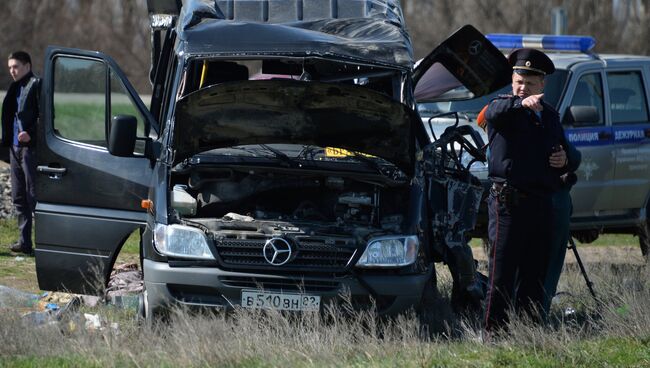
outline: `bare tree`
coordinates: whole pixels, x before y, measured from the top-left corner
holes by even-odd
[[[422,57],[452,32],[465,24],[472,24],[484,33],[513,33],[548,34],[551,29],[551,9],[556,6],[564,6],[568,16],[568,33],[594,36],[598,42],[594,51],[600,53],[618,53],[650,55],[650,45],[648,41],[650,34],[650,0],[619,0],[625,10],[615,17],[612,0],[593,1],[581,0],[555,0],[550,2],[534,0],[463,0],[459,1],[439,0],[408,0],[405,15],[414,44],[416,57]]]
[[[556,0],[550,1],[528,0],[401,0],[417,58],[423,57],[452,32],[466,24],[472,24],[484,33],[502,32],[515,33],[549,33],[551,25],[550,12],[554,6],[564,6],[568,16],[568,33],[594,36],[597,40],[596,53],[620,53],[650,55],[650,0],[617,0],[619,8],[614,9],[614,0],[589,1],[585,0]],[[0,26],[0,50],[6,54],[22,48],[32,54],[35,70],[41,74],[45,50],[48,45],[54,45],[102,51],[112,56],[120,65],[139,92],[147,93],[151,90],[148,81],[150,40],[146,4],[145,0],[15,0],[0,2],[0,14],[4,14]],[[8,73],[0,73],[0,89],[11,81]]]
[[[19,0],[0,2],[0,12],[8,21],[0,22],[0,49],[7,53],[20,49],[27,51],[32,55],[34,70],[38,73],[42,72],[45,51],[48,45],[79,48],[101,51],[111,55],[121,66],[139,91],[148,93],[150,88],[147,79],[149,64],[149,33],[146,2],[142,0],[135,1],[131,0],[94,1],[82,0],[44,0],[38,1]],[[0,83],[5,86],[10,82],[9,73],[0,73]]]

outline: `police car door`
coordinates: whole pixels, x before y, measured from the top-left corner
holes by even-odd
[[[102,53],[51,47],[47,49],[41,96],[41,119],[38,129],[36,195],[38,201],[35,214],[36,264],[39,287],[45,290],[63,290],[76,293],[95,293],[107,284],[107,279],[120,247],[132,232],[146,224],[146,213],[141,207],[141,200],[147,197],[153,162],[143,156],[146,137],[156,137],[158,127],[133,88],[113,60]],[[139,139],[132,158],[112,156],[107,149],[112,117],[118,114],[132,115],[138,120],[137,135]]]
[[[600,69],[583,72],[570,87],[569,92],[573,97],[565,100],[571,101],[564,111],[563,120],[567,140],[573,144],[582,154],[582,162],[577,172],[578,182],[575,189],[571,191],[573,206],[573,224],[580,223],[582,219],[585,223],[590,223],[604,211],[612,208],[613,196],[608,188],[612,183],[615,168],[614,164],[615,160],[611,146],[613,139],[612,128],[608,124],[604,98],[603,75]],[[597,114],[574,120],[568,116],[577,108],[590,107],[595,108]]]
[[[645,74],[649,71],[638,66],[634,68],[617,68],[607,69],[606,78],[609,101],[609,108],[614,136],[613,142],[616,164],[612,194],[616,201],[616,208],[623,212],[619,214],[636,216],[636,209],[645,208],[650,186],[650,124],[648,94],[647,88],[650,84],[650,75]]]

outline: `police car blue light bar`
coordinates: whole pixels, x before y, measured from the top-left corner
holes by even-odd
[[[497,48],[511,50],[519,48],[533,48],[545,50],[566,51],[570,51],[588,53],[595,45],[596,41],[593,37],[587,36],[563,35],[534,35],[512,34],[488,34],[486,36]]]

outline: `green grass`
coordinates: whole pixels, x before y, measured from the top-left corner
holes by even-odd
[[[591,243],[581,243],[576,241],[576,245],[601,246],[630,246],[639,247],[639,241],[638,237],[633,235],[627,234],[601,234],[598,239]],[[470,242],[470,246],[475,247],[482,247],[482,239],[473,238]]]
[[[40,293],[38,286],[37,277],[35,269],[35,258],[12,253],[8,248],[10,244],[12,244],[18,240],[18,232],[16,220],[12,219],[0,219],[0,285],[4,285],[28,292],[35,293]],[[139,233],[137,230],[132,233],[123,246],[116,261],[116,264],[125,263],[139,263]],[[35,245],[34,236],[31,237]]]
[[[65,101],[56,102],[55,98],[54,110],[55,112],[54,127],[62,137],[73,140],[97,144],[97,142],[105,141],[105,119],[106,109],[105,104],[89,101],[80,102],[74,101]],[[118,104],[114,103],[111,107],[111,116],[122,114],[135,116],[138,120],[138,124],[137,135],[141,137],[144,135],[144,127],[141,115],[131,104]]]
[[[609,246],[613,245],[620,246],[632,246],[639,247],[639,238],[636,236],[628,234],[601,234],[598,239],[591,243],[585,243],[575,242],[579,245],[602,246]]]
[[[91,141],[95,142],[105,140],[105,104],[81,103],[54,103],[54,127],[58,132],[59,135],[67,139],[85,142]]]
[[[135,311],[106,306],[84,307],[67,321],[52,325],[32,326],[7,309],[0,310],[0,367],[135,367],[217,366],[232,367],[348,367],[650,367],[650,269],[643,265],[611,267],[601,263],[589,265],[590,274],[602,303],[597,305],[589,295],[578,271],[572,267],[562,274],[560,289],[568,292],[553,308],[553,323],[545,326],[531,326],[516,320],[509,336],[485,344],[477,340],[478,330],[463,325],[456,316],[444,314],[442,304],[435,307],[434,312],[445,316],[433,335],[424,334],[416,315],[407,315],[382,326],[370,313],[358,313],[351,316],[335,312],[323,320],[309,314],[298,316],[271,312],[239,311],[232,314],[191,315],[180,309],[169,323],[151,327],[135,324]],[[6,285],[6,281],[28,284],[34,277],[33,257],[17,263],[14,257],[0,251],[0,284]],[[448,303],[451,278],[444,266],[440,264],[438,282],[442,298],[440,303]],[[14,220],[0,220],[0,239],[5,243],[18,238]],[[104,318],[106,328],[101,331],[85,330],[83,313],[98,314]],[[138,234],[134,233],[123,247],[122,256],[138,258]],[[609,245],[626,245],[626,236],[611,236]],[[569,306],[578,312],[566,317],[563,312]],[[20,290],[35,292],[39,290],[27,287]],[[118,324],[117,330],[108,327],[112,323]]]
[[[309,317],[297,321],[280,315],[265,316],[254,313],[240,313],[231,318],[181,315],[174,317],[170,324],[159,325],[154,328],[130,326],[127,320],[121,319],[119,330],[89,331],[78,329],[64,333],[55,329],[43,328],[23,331],[23,335],[32,336],[43,346],[17,346],[11,343],[0,346],[0,367],[138,367],[142,366],[161,367],[191,366],[256,367],[542,367],[645,367],[650,365],[650,347],[647,336],[611,336],[606,333],[602,336],[580,337],[568,329],[559,331],[538,329],[533,336],[529,336],[520,341],[512,337],[489,343],[483,343],[466,339],[455,340],[439,337],[432,340],[418,337],[416,321],[407,319],[397,320],[393,328],[380,328],[374,332],[356,321],[342,317],[338,323],[330,323],[312,327],[313,319]],[[6,328],[14,329],[16,321],[5,317],[0,317]]]
[[[37,285],[34,258],[30,257],[17,255],[10,252],[9,246],[18,240],[18,231],[15,219],[0,219],[0,285],[10,286],[28,292],[38,292],[39,290]]]

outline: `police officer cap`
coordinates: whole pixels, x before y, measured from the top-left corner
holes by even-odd
[[[552,74],[555,70],[554,64],[546,54],[539,50],[528,48],[522,48],[514,51],[508,56],[508,61],[513,68],[513,72],[524,75],[542,75]]]

